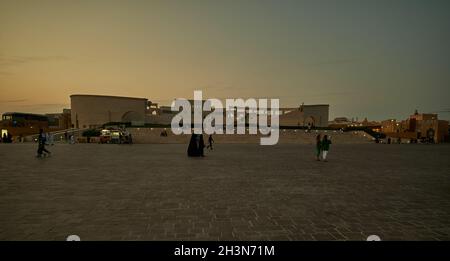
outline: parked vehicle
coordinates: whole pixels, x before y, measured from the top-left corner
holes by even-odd
[[[122,130],[116,129],[103,129],[101,132],[100,139],[100,143],[104,143],[121,144],[128,143],[126,144],[132,143],[131,139],[129,134]]]

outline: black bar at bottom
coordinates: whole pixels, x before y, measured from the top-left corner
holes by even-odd
[[[407,258],[425,258],[429,260],[435,258],[449,257],[450,242],[391,242],[387,241],[375,242],[253,242],[232,241],[222,242],[175,242],[171,241],[129,242],[90,242],[86,241],[76,242],[25,242],[0,242],[0,252],[2,256],[6,255],[17,258],[72,259],[99,258],[103,259],[108,258],[140,258],[145,257],[151,259],[155,258],[196,259],[201,260],[218,258],[243,259],[271,259],[276,260],[281,257],[288,258],[310,259],[325,258],[349,258],[362,260],[371,259],[399,258],[403,260]]]

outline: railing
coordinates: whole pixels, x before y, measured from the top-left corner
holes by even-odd
[[[66,138],[65,136],[67,132],[67,139],[69,139],[70,135],[79,136],[80,136],[80,132],[84,131],[81,129],[73,128],[69,128],[71,129],[60,130],[56,131],[46,132],[46,134],[50,134],[54,136],[56,138],[53,140],[57,141],[66,140]],[[27,141],[33,141],[37,139],[39,135],[40,134],[32,134],[34,135],[29,135],[24,137],[24,140]]]

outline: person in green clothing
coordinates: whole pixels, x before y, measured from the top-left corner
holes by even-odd
[[[331,141],[331,140],[327,138],[329,137],[326,135],[324,135],[321,145],[322,153],[322,157],[324,161],[327,161],[327,155],[330,147]]]
[[[322,151],[321,146],[321,136],[319,133],[316,138],[316,155],[317,161],[320,161],[320,155]]]

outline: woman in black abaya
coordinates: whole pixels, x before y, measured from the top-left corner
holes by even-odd
[[[187,152],[189,157],[195,157],[197,153],[198,149],[197,150],[196,134],[193,133],[191,136],[190,141],[189,143]]]

